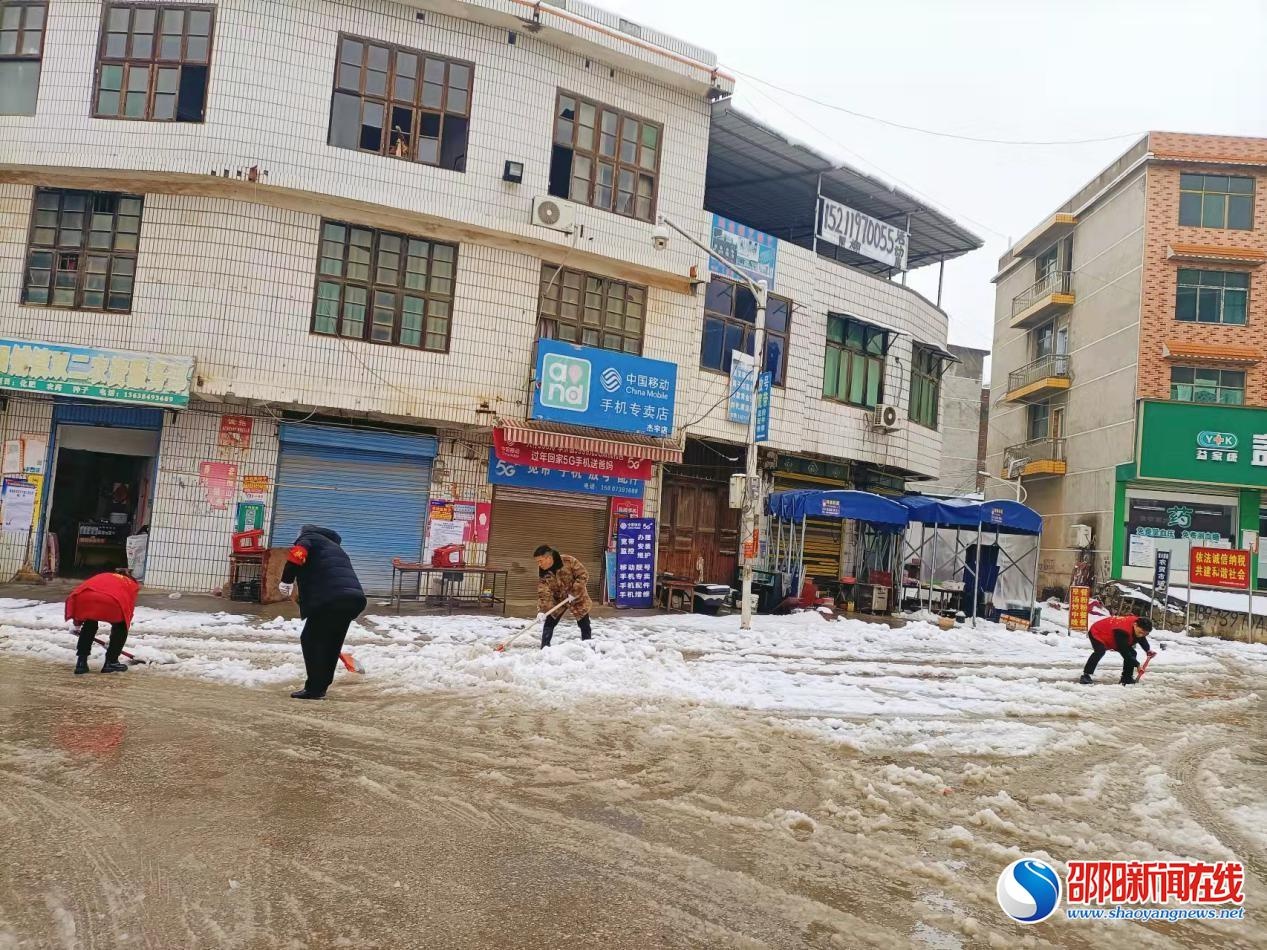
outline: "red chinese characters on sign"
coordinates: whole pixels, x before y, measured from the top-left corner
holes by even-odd
[[[238,469],[235,464],[215,461],[202,461],[199,466],[199,474],[207,501],[211,508],[219,510],[226,509],[230,500],[235,497],[238,485]]]
[[[1244,899],[1244,868],[1240,862],[1162,861],[1069,861],[1066,900],[1068,904],[1091,905],[1183,904],[1215,905],[1229,903],[1240,905]]]
[[[643,499],[614,498],[611,501],[611,508],[609,526],[609,550],[614,552],[618,525],[621,520],[633,518],[642,518],[644,511]]]
[[[221,417],[218,443],[219,447],[242,451],[246,451],[250,445],[253,429],[253,420],[250,416],[225,415]]]
[[[1089,623],[1089,611],[1090,589],[1085,586],[1075,586],[1070,588],[1069,595],[1069,631],[1087,631]]]
[[[1249,550],[1195,547],[1191,551],[1189,578],[1191,585],[1231,590],[1248,590],[1251,582],[1251,556]]]
[[[611,457],[582,452],[552,449],[515,443],[506,439],[501,430],[495,430],[494,435],[496,457],[502,461],[535,467],[628,479],[649,480],[653,473],[653,464],[650,460]]]

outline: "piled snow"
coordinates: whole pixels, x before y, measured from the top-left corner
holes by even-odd
[[[751,631],[741,631],[738,619],[682,615],[619,618],[595,621],[595,640],[582,644],[571,622],[561,625],[551,650],[537,650],[534,630],[503,654],[492,649],[526,622],[486,616],[421,617],[367,616],[352,627],[346,646],[368,670],[364,679],[339,671],[335,686],[402,692],[473,690],[538,704],[561,706],[607,698],[741,709],[769,717],[792,732],[808,732],[856,749],[901,746],[918,753],[960,752],[1006,756],[1026,755],[1047,748],[1075,750],[1095,742],[1095,725],[1131,701],[1115,684],[1119,667],[1113,654],[1103,660],[1097,689],[1075,683],[1087,653],[1085,636],[1016,631],[983,622],[944,631],[929,622],[914,622],[900,628],[804,613],[785,617],[757,617]],[[136,668],[136,675],[174,674],[251,687],[292,685],[303,679],[298,620],[138,608],[128,649],[150,663]],[[1171,690],[1218,674],[1226,660],[1267,669],[1267,647],[1160,632],[1155,639],[1166,647],[1150,671],[1150,690]],[[0,600],[0,651],[72,664],[74,645],[60,605]]]

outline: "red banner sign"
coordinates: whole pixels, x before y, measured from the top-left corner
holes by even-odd
[[[1189,578],[1191,585],[1232,590],[1248,590],[1251,582],[1251,556],[1249,550],[1193,547],[1191,551]]]
[[[644,513],[644,503],[642,499],[612,498],[609,525],[609,550],[614,552],[618,525],[620,521],[629,518],[641,518]]]
[[[251,441],[253,429],[253,420],[250,416],[224,415],[221,418],[218,442],[219,447],[243,451],[249,448]]]
[[[1087,631],[1089,624],[1089,612],[1090,590],[1087,586],[1074,586],[1069,589],[1069,631]]]
[[[508,441],[500,430],[494,430],[494,436],[496,457],[502,461],[535,467],[628,479],[649,480],[653,473],[653,462],[643,459],[617,458],[588,453],[531,446]]]

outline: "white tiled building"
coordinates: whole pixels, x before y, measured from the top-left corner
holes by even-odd
[[[506,526],[532,505],[529,490],[489,485],[489,448],[499,419],[567,446],[584,436],[606,440],[612,453],[677,460],[686,439],[742,444],[745,427],[725,420],[726,375],[701,368],[706,290],[692,286],[691,269],[707,274],[705,258],[681,240],[654,250],[651,231],[660,215],[705,238],[715,210],[758,228],[706,194],[711,129],[732,83],[709,53],[572,1],[564,7],[507,0],[288,0],[142,5],[82,0],[0,2],[0,129],[0,342],[42,344],[193,361],[188,390],[169,407],[117,387],[112,396],[31,384],[38,371],[0,366],[5,443],[28,438],[22,468],[42,478],[32,537],[13,529],[0,538],[0,572],[12,573],[30,544],[33,561],[49,566],[48,535],[59,537],[60,570],[88,569],[129,532],[150,526],[146,579],[154,586],[203,590],[225,584],[238,502],[264,505],[263,526],[280,546],[301,514],[346,515],[347,534],[382,534],[397,511],[401,558],[418,559],[430,500],[492,504],[492,539],[468,532],[467,561],[489,560],[525,582],[520,536]],[[792,301],[784,384],[772,398],[772,450],[873,467],[900,480],[936,476],[942,441],[936,429],[905,423],[892,434],[872,431],[870,411],[822,398],[830,312],[887,328],[883,397],[906,414],[914,343],[944,349],[948,319],[940,309],[897,283],[822,257],[796,236],[779,242],[775,293]],[[537,338],[568,333],[539,320],[543,293],[597,278],[611,345],[677,366],[675,431],[664,441],[527,423]],[[920,264],[964,252],[976,241],[938,216]],[[534,223],[534,201],[560,184],[577,200],[559,202],[576,220],[566,232]],[[110,453],[120,429],[154,432],[128,463]],[[222,445],[225,415],[252,419],[244,446]],[[665,465],[642,488],[645,515],[658,516]],[[606,497],[586,524],[561,531],[607,533]],[[321,481],[338,452],[359,469]],[[360,239],[374,241],[373,275],[360,269]],[[608,188],[600,170],[609,140],[615,154]],[[99,525],[105,545],[84,542],[84,524]],[[217,499],[214,482],[228,471],[233,484]],[[415,457],[423,475],[391,467]],[[552,131],[576,136],[563,150]],[[410,254],[391,258],[398,237]]]

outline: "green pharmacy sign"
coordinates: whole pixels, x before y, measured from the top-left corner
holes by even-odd
[[[1136,477],[1142,479],[1257,489],[1267,488],[1267,408],[1179,402],[1144,401],[1140,404],[1137,430]]]

